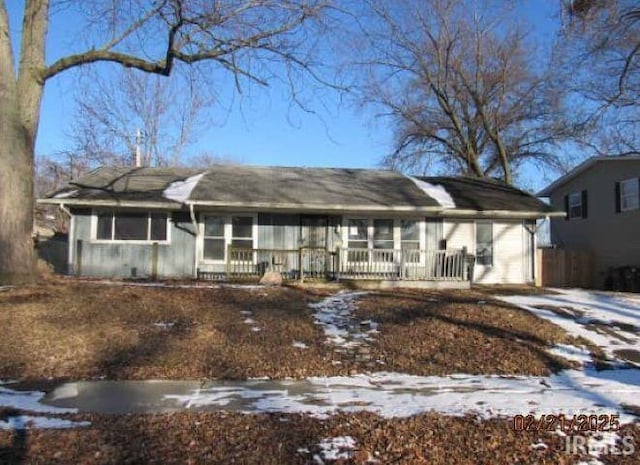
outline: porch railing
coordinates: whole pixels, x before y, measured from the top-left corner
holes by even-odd
[[[267,271],[273,271],[280,272],[285,279],[301,279],[336,277],[336,254],[328,252],[324,249],[318,248],[306,248],[285,250],[279,249],[252,249],[229,247],[227,257],[225,274],[230,277],[260,277]]]
[[[468,280],[467,248],[442,250],[396,249],[366,249],[348,248],[341,251],[340,264],[340,278],[364,279],[439,280]]]
[[[466,248],[442,250],[394,249],[376,249],[344,248],[332,253],[320,248],[306,248],[285,250],[279,249],[250,249],[230,246],[227,252],[227,259],[224,272],[216,275],[220,279],[222,274],[229,278],[259,278],[267,271],[276,271],[281,273],[284,279],[293,280],[302,280],[310,278],[329,278],[395,280],[448,280],[463,281],[469,279]]]

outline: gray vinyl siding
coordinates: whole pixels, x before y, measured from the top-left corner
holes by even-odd
[[[586,190],[588,198],[588,211],[587,218],[578,218],[567,220],[563,218],[554,218],[551,222],[551,243],[567,249],[579,249],[592,251],[594,260],[593,284],[597,287],[603,286],[608,267],[630,266],[640,266],[640,209],[616,213],[616,199],[615,184],[626,179],[640,177],[640,160],[613,160],[611,161],[599,162],[555,190],[550,197],[551,203],[555,210],[564,210],[564,197],[571,193]]]
[[[294,214],[284,214],[260,213],[258,216],[258,248],[288,250],[294,250],[300,247],[300,215]]]
[[[149,243],[142,244],[138,243],[96,243],[91,236],[91,211],[87,210],[77,211],[74,217],[74,224],[73,243],[69,245],[74,248],[74,259],[70,272],[86,276],[117,277],[129,278],[134,277],[150,277],[152,273],[153,245]],[[195,240],[194,229],[188,213],[184,212],[173,212],[170,222],[170,244],[158,244],[158,250],[157,273],[158,277],[194,277],[194,248]],[[80,246],[77,241],[82,241]]]

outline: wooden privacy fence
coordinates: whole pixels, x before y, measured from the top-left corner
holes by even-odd
[[[537,265],[538,273],[536,277],[536,285],[544,287],[581,287],[588,288],[593,285],[593,257],[590,251],[582,250],[575,250],[556,248],[541,248],[536,251],[538,267]]]

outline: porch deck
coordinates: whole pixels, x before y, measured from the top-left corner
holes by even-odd
[[[470,263],[466,248],[442,250],[341,248],[334,252],[316,248],[303,248],[292,250],[264,249],[255,249],[228,247],[224,271],[212,271],[198,270],[198,278],[206,280],[258,280],[268,271],[280,272],[284,280],[337,280],[405,282],[451,282],[464,283],[470,281]]]

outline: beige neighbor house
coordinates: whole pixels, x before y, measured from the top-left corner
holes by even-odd
[[[552,218],[551,223],[551,243],[560,248],[590,251],[593,258],[592,280],[595,287],[610,287],[612,268],[627,267],[640,267],[640,155],[632,156],[606,157],[590,158],[539,192],[537,196],[550,198],[551,207],[555,210],[564,210],[566,214],[564,218]]]
[[[536,220],[555,214],[546,204],[529,194],[498,182],[458,177],[411,177],[392,171],[351,169],[270,167],[219,165],[206,170],[175,168],[98,168],[39,202],[57,205],[71,217],[68,258],[68,272],[86,276],[217,279],[258,278],[268,270],[281,273],[285,279],[319,278],[379,281],[387,285],[467,287],[472,283],[532,283],[536,273],[534,260]],[[475,268],[469,268],[470,257],[475,256]]]

